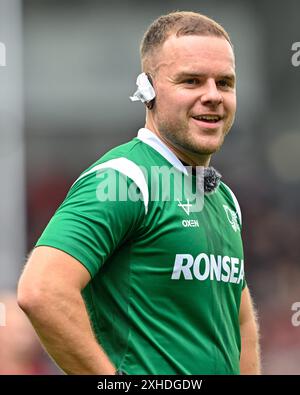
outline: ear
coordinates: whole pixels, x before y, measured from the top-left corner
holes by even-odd
[[[155,98],[150,101],[146,102],[145,103],[146,107],[150,110],[153,108],[155,100]],[[145,73],[149,81],[153,88],[154,89],[153,81],[151,75],[149,73]]]
[[[150,75],[145,73],[146,72],[142,72],[142,73],[138,75],[136,82],[138,88],[136,91],[133,95],[129,97],[131,101],[140,101],[143,103],[150,109],[152,108],[154,103],[153,99],[155,98],[155,91],[154,91],[152,79]]]

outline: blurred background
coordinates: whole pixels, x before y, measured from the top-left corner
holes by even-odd
[[[39,346],[24,317],[18,310],[15,299],[16,284],[27,255],[73,182],[81,172],[109,149],[131,139],[144,124],[144,109],[141,103],[131,103],[128,97],[135,91],[136,76],[140,72],[139,55],[139,43],[146,28],[159,15],[176,10],[190,10],[204,13],[220,22],[229,33],[235,47],[237,70],[238,110],[235,124],[221,151],[214,156],[212,164],[223,174],[223,180],[233,189],[239,200],[243,212],[246,276],[257,308],[261,330],[263,374],[300,374],[300,328],[292,325],[292,304],[300,300],[300,119],[300,68],[292,65],[292,43],[300,41],[300,3],[296,0],[277,2],[270,0],[251,1],[231,0],[140,1],[60,0],[0,0],[0,41],[6,45],[6,67],[0,67],[0,163],[1,169],[0,196],[0,312],[6,311],[6,327],[0,319],[0,373],[51,374],[59,372]],[[16,340],[8,342],[13,332]]]

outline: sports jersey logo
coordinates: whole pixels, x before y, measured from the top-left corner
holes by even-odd
[[[229,208],[227,205],[223,205],[223,207],[225,211],[227,218],[232,227],[235,232],[240,231],[240,227],[238,223],[237,216],[236,212]]]
[[[176,200],[180,203],[178,203],[178,207],[180,207],[184,210],[187,215],[191,214],[190,213],[190,209],[192,206],[192,204],[191,204],[189,199],[187,199],[187,203],[183,204],[179,199]]]
[[[219,255],[216,256],[212,254],[208,255],[204,253],[201,253],[194,258],[191,254],[176,254],[171,280],[178,280],[183,277],[186,280],[191,280],[195,279],[201,281],[209,279],[221,282],[239,284],[244,280],[244,260],[236,257],[223,256]]]
[[[191,204],[189,199],[187,199],[187,203],[183,203],[178,199],[176,200],[179,202],[177,206],[183,209],[185,213],[189,216],[191,211],[192,211],[191,208],[193,205]],[[194,228],[195,227],[199,227],[199,223],[198,220],[186,219],[188,220],[182,220],[181,224],[182,224],[183,227],[190,227]]]

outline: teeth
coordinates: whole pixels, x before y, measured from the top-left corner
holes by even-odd
[[[194,118],[201,120],[210,121],[217,121],[221,118],[219,116],[211,115],[202,115],[200,116],[195,116]]]

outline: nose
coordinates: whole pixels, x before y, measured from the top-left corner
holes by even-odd
[[[204,92],[201,97],[201,103],[204,105],[208,105],[214,107],[218,106],[219,104],[223,102],[223,97],[218,89],[218,88],[214,79],[208,79],[206,82]]]

